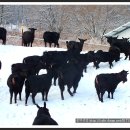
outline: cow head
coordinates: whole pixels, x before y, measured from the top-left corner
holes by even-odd
[[[51,118],[49,111],[48,107],[47,109],[46,106],[46,102],[44,102],[44,107],[40,107],[38,104],[34,104],[36,105],[38,109],[37,114],[38,115],[44,114],[50,116]]]
[[[36,31],[34,30],[38,30],[34,28],[29,28],[30,31],[34,33]]]
[[[107,38],[107,42],[111,45],[112,45],[112,43],[116,41],[118,37],[119,36],[114,37],[110,36],[111,37],[105,37]]]
[[[122,37],[123,41],[124,42],[128,42],[129,40],[129,38],[126,38]]]
[[[82,39],[78,38],[80,42],[80,43],[84,43],[87,39]]]
[[[129,74],[128,71],[122,70],[119,74],[119,76],[122,82],[125,83],[127,80],[127,75]]]

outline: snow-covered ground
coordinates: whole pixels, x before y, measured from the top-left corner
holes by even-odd
[[[47,105],[53,118],[58,122],[59,126],[55,126],[54,127],[58,127],[62,128],[69,127],[73,128],[78,127],[82,127],[80,128],[87,127],[120,127],[124,128],[126,127],[130,127],[130,123],[76,123],[76,119],[79,118],[87,119],[90,118],[108,118],[106,119],[113,118],[130,118],[130,73],[128,76],[128,81],[124,84],[121,82],[118,86],[114,94],[114,99],[107,99],[107,92],[105,93],[104,98],[104,103],[99,102],[96,92],[94,84],[94,80],[96,75],[102,73],[114,73],[119,72],[123,70],[130,70],[130,60],[124,60],[124,56],[122,53],[122,59],[116,63],[114,61],[114,67],[110,70],[108,63],[101,63],[100,68],[96,70],[93,66],[93,64],[88,65],[87,73],[84,73],[84,77],[81,78],[76,94],[72,98],[68,93],[66,88],[64,92],[64,96],[65,100],[61,100],[60,91],[59,86],[52,86],[49,92],[48,97]],[[38,47],[27,47],[8,45],[0,45],[0,59],[2,63],[2,68],[0,71],[0,127],[18,127],[22,128],[27,127],[47,127],[47,126],[37,126],[32,126],[32,123],[35,117],[37,112],[37,108],[32,102],[31,96],[29,97],[28,102],[28,106],[25,106],[25,91],[23,88],[22,95],[22,101],[17,100],[17,104],[15,104],[13,99],[13,104],[9,104],[10,95],[9,93],[9,89],[7,85],[7,79],[11,73],[11,64],[20,62],[21,63],[24,57],[34,55],[42,55],[44,51],[49,50],[66,50],[62,48],[56,49],[58,48]],[[43,102],[41,98],[41,93],[36,95],[36,103],[43,107]],[[41,74],[45,72],[44,70],[41,70],[40,73]],[[53,127],[53,126],[48,126],[49,127]]]

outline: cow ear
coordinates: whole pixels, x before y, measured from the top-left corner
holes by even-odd
[[[82,41],[80,40],[82,39],[78,38],[79,41]]]

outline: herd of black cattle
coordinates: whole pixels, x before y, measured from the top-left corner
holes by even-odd
[[[14,94],[14,102],[17,103],[17,96],[19,93],[19,98],[21,101],[21,93],[25,82],[25,105],[27,105],[27,101],[31,92],[32,94],[32,101],[39,109],[46,110],[46,106],[44,103],[44,107],[39,107],[35,101],[35,97],[38,92],[42,93],[42,100],[47,101],[48,99],[48,95],[50,88],[52,84],[52,79],[54,79],[54,85],[56,85],[56,81],[58,78],[58,85],[60,89],[61,95],[61,99],[64,100],[64,95],[63,95],[65,84],[67,87],[68,93],[72,96],[75,94],[80,80],[83,76],[83,71],[87,72],[87,65],[93,62],[94,67],[98,70],[100,62],[108,62],[111,69],[114,63],[112,62],[117,62],[121,59],[120,54],[123,53],[126,55],[125,59],[130,58],[130,44],[127,38],[117,39],[117,37],[107,37],[107,40],[110,45],[108,52],[104,52],[103,50],[93,51],[88,51],[88,53],[81,53],[84,43],[88,39],[80,39],[79,37],[79,42],[75,41],[66,41],[66,45],[67,49],[66,51],[49,51],[43,52],[42,56],[35,55],[29,56],[24,58],[22,63],[16,63],[12,64],[11,68],[12,74],[8,77],[7,84],[9,88],[10,96],[10,104],[12,104],[13,92]],[[108,98],[110,98],[110,93],[112,99],[115,90],[118,84],[122,81],[124,84],[127,80],[128,71],[122,70],[118,73],[112,73],[100,74],[95,77],[95,86],[99,101],[103,102],[103,96],[106,90],[108,93]],[[46,31],[43,36],[45,44],[48,42],[50,47],[53,42],[55,47],[60,47],[58,42],[60,35],[55,32],[50,32]],[[32,45],[34,38],[34,33],[36,29],[32,29],[29,31],[22,33],[22,46],[28,46]],[[6,42],[5,38],[3,38],[6,32],[7,31],[2,32],[0,27],[0,39],[2,39],[4,45]],[[42,69],[46,69],[48,73],[39,75],[39,71]],[[73,92],[70,90],[73,86]]]

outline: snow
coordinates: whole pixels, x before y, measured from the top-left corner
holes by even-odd
[[[42,55],[44,51],[61,50],[67,50],[62,48],[34,47],[26,47],[10,45],[0,45],[0,59],[2,63],[2,68],[0,71],[0,127],[17,127],[23,128],[32,127],[51,127],[68,128],[68,127],[72,128],[75,127],[80,128],[86,127],[84,128],[105,127],[130,127],[130,123],[77,123],[74,121],[78,118],[88,119],[89,118],[108,118],[106,119],[113,118],[129,118],[130,116],[130,74],[128,74],[128,81],[124,85],[121,81],[118,86],[114,94],[114,99],[107,99],[107,93],[104,94],[104,103],[99,102],[96,92],[94,84],[94,80],[96,75],[102,73],[114,73],[119,72],[123,70],[130,70],[130,60],[124,60],[125,57],[124,54],[121,54],[122,59],[118,62],[114,62],[113,65],[114,65],[112,69],[110,69],[108,63],[101,63],[100,68],[96,70],[93,66],[93,64],[88,65],[87,73],[83,73],[84,77],[81,78],[76,94],[72,98],[67,91],[67,87],[65,87],[64,96],[65,100],[61,100],[60,91],[59,86],[52,85],[49,92],[48,97],[47,106],[53,119],[57,121],[59,125],[57,126],[32,126],[32,123],[35,117],[37,112],[37,108],[32,102],[31,96],[29,97],[28,102],[28,106],[25,106],[25,92],[24,87],[22,93],[22,102],[18,99],[15,105],[13,99],[13,104],[9,104],[9,97],[10,99],[9,89],[7,85],[7,79],[11,73],[11,64],[20,62],[21,63],[24,57],[34,55]],[[39,92],[35,97],[36,103],[43,107],[43,102],[41,98],[41,94]],[[39,74],[46,73],[45,70],[41,70]]]

